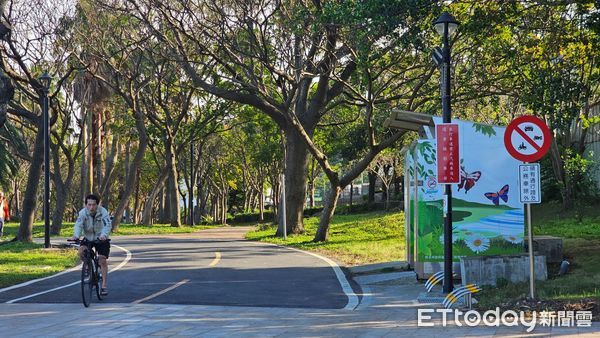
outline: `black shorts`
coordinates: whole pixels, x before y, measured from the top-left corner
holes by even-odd
[[[92,247],[96,249],[97,255],[101,255],[106,257],[107,258],[109,257],[110,251],[110,242],[108,241],[102,241],[98,243],[97,244],[93,243],[88,244],[88,248]]]

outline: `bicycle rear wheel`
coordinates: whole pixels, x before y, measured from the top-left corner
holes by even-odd
[[[102,294],[101,296],[102,277],[103,279],[100,267],[97,263],[98,262],[94,262],[95,264],[95,274],[96,278],[95,279],[95,283],[96,293],[98,300],[102,300],[103,298]]]
[[[89,307],[91,302],[93,285],[93,277],[94,271],[93,262],[91,258],[90,258],[83,261],[82,269],[81,282],[81,287],[82,297],[83,303],[85,307]]]

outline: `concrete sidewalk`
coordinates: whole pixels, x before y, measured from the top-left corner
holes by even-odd
[[[451,326],[442,328],[440,320],[435,320],[435,327],[417,327],[417,307],[430,307],[414,301],[418,294],[423,291],[423,286],[417,283],[406,285],[393,285],[363,284],[363,302],[354,310],[321,310],[286,308],[273,308],[139,304],[114,304],[94,303],[87,309],[80,304],[0,304],[0,324],[2,337],[79,337],[83,335],[91,335],[101,337],[133,337],[152,336],[175,337],[209,337],[250,336],[262,337],[291,336],[314,337],[318,336],[361,337],[484,337],[559,336],[600,337],[600,327],[596,321],[590,328],[551,328],[538,326],[531,334],[526,333],[524,327],[489,327],[479,326],[474,328]]]

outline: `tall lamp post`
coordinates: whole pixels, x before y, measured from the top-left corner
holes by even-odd
[[[44,205],[45,243],[45,249],[50,247],[49,227],[50,203],[50,169],[49,171],[50,164],[49,151],[50,147],[49,126],[49,109],[48,96],[50,85],[52,78],[46,71],[39,79],[39,80],[42,85],[43,96],[42,97],[42,111],[43,117],[44,139],[44,168],[45,172],[44,191]]]
[[[441,90],[443,123],[451,123],[451,85],[450,68],[451,54],[450,50],[449,37],[453,36],[459,23],[453,16],[445,12],[433,23],[436,31],[442,36],[443,42],[443,48],[441,52],[441,60],[439,60],[439,47],[434,53],[434,61],[436,58],[436,51],[439,65],[441,69]],[[447,211],[444,216],[444,272],[443,293],[449,293],[453,290],[452,267],[453,262],[452,245],[452,190],[450,184],[445,184],[445,192],[447,204]]]
[[[14,95],[14,87],[10,78],[6,75],[4,71],[0,68],[0,128],[3,126],[7,118],[6,113],[8,104],[12,99]],[[7,41],[11,30],[10,24],[0,21],[0,40]],[[0,14],[3,14],[3,9],[4,8],[0,7]]]
[[[190,186],[189,199],[190,197],[189,204],[189,224],[194,227],[194,207],[193,203],[194,193],[194,165],[193,167],[194,159],[194,141],[193,136],[190,140]]]

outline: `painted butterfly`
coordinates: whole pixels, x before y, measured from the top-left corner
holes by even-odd
[[[462,165],[460,171],[461,179],[460,177],[460,182],[458,185],[458,191],[460,191],[460,189],[464,187],[465,193],[467,193],[475,184],[480,178],[481,177],[481,173],[480,171],[476,171],[470,174],[466,172],[463,166]]]
[[[505,202],[508,202],[508,196],[509,186],[510,185],[506,184],[497,193],[493,193],[491,192],[485,193],[485,196],[492,201],[495,205],[499,205],[499,199],[501,199]]]

